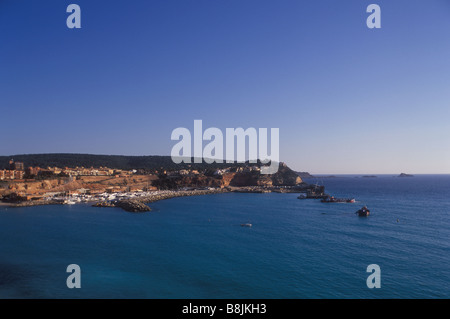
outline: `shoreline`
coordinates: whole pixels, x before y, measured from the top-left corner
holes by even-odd
[[[206,189],[180,190],[162,190],[147,194],[142,196],[110,201],[106,200],[94,200],[82,202],[79,204],[89,204],[94,207],[118,207],[130,212],[142,212],[151,211],[151,208],[147,204],[162,200],[180,197],[195,196],[213,194],[229,193],[233,192],[240,193],[269,193],[273,192],[278,193],[299,193],[304,192],[312,186],[308,185],[302,185],[302,187],[284,186],[267,187],[255,186],[233,187]],[[16,203],[0,202],[0,207],[14,208],[23,207],[41,206],[46,205],[65,205],[61,200],[31,200]]]

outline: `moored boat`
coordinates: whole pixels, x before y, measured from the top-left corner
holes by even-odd
[[[366,217],[370,215],[370,213],[369,209],[365,206],[363,207],[356,212],[355,213],[355,214],[359,214],[357,215],[361,217]]]
[[[333,196],[329,196],[322,199],[321,202],[328,203],[355,203],[355,199],[353,198],[336,198]]]

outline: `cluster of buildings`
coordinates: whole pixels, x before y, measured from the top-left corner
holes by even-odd
[[[55,175],[72,177],[81,176],[109,176],[126,177],[138,172],[135,170],[127,170],[113,169],[105,167],[93,168],[78,167],[72,168],[64,167],[66,168],[50,167],[45,168],[35,167],[29,167],[25,168],[23,162],[15,162],[12,158],[9,162],[9,169],[0,170],[0,180],[21,180],[25,178],[31,179],[40,175],[43,176],[50,176]],[[252,166],[236,167],[230,168],[216,169],[213,174],[217,176],[223,175],[227,173],[260,171],[260,167],[256,165]],[[163,170],[161,173],[168,176],[190,176],[202,174],[206,172],[200,172],[195,169],[180,169],[182,170],[170,171]]]
[[[114,175],[119,176],[128,176],[137,172],[135,170],[129,171],[125,171],[117,169],[112,169],[105,167],[96,168],[90,167],[92,168],[78,167],[72,168],[64,167],[66,168],[50,167],[45,168],[35,167],[29,167],[25,168],[23,162],[15,162],[12,158],[9,162],[9,169],[0,170],[0,180],[20,180],[26,178],[30,178],[45,174],[50,175],[61,175],[73,177],[76,176],[110,176]]]
[[[182,170],[170,171],[162,171],[163,175],[172,176],[179,176],[198,175],[201,173],[197,170],[189,169],[180,169]]]
[[[59,169],[55,167],[54,169],[56,170],[60,170],[59,174],[63,173],[62,174],[70,176],[110,176],[114,174],[115,173],[122,173],[122,171],[118,172],[117,170],[111,169],[105,167],[95,168],[87,168],[81,167],[69,168]]]
[[[256,171],[260,172],[259,171],[261,170],[260,167],[256,166],[253,166],[237,167],[233,168],[217,169],[214,173],[214,175],[223,175],[226,173],[234,172],[237,173],[243,172],[246,173]]]
[[[213,172],[213,175],[219,176],[228,173],[238,173],[243,172],[245,173],[255,171],[260,171],[260,167],[253,165],[255,166],[236,167],[217,169]],[[187,176],[200,175],[205,173],[206,169],[200,172],[198,170],[194,169],[180,169],[182,170],[168,171],[162,171],[163,176],[164,175],[171,176]]]
[[[0,170],[0,180],[2,180],[23,179],[23,178],[25,174],[24,164],[21,162],[14,162],[14,160],[10,160],[9,163],[9,168],[7,171],[6,169]]]

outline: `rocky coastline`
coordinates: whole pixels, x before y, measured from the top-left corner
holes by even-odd
[[[241,193],[269,193],[273,192],[280,193],[298,193],[310,190],[313,186],[305,183],[294,186],[277,187],[255,186],[233,187],[203,189],[181,190],[176,190],[156,191],[146,196],[109,201],[97,201],[91,205],[95,207],[117,207],[129,212],[139,213],[140,212],[148,212],[152,210],[147,204],[162,200],[179,197],[194,196],[234,192]],[[32,201],[25,201],[17,203],[8,203],[8,207],[24,207],[44,205],[63,205],[64,203],[60,201],[50,200],[34,200]]]
[[[251,165],[243,167],[199,171],[194,169],[169,172],[163,170],[157,174],[141,175],[133,173],[128,176],[84,176],[39,180],[10,181],[5,183],[0,193],[0,198],[3,204],[12,207],[25,207],[30,206],[86,203],[96,207],[117,207],[130,212],[147,212],[152,210],[147,204],[157,201],[177,197],[192,196],[232,192],[247,193],[267,193],[271,192],[284,193],[298,193],[303,192],[310,193],[309,199],[318,192],[321,197],[324,191],[316,186],[305,183],[299,176],[284,163],[279,163],[279,169],[276,173],[268,175],[261,174],[259,166]]]

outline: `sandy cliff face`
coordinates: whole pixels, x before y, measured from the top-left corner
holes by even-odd
[[[61,179],[56,179],[52,180],[39,181],[23,182],[16,182],[18,183],[13,182],[8,185],[8,190],[11,192],[23,192],[33,194],[44,192],[51,190],[65,183],[65,181]]]
[[[44,194],[50,192],[55,192],[74,191],[82,188],[86,189],[103,191],[111,187],[118,190],[125,191],[130,188],[135,189],[142,189],[150,187],[152,183],[158,177],[154,175],[134,175],[129,177],[94,176],[85,176],[77,177],[77,179],[63,178],[50,179],[41,181],[34,181],[16,182],[12,181],[4,185],[0,190],[0,195],[13,193],[38,194]]]
[[[284,163],[280,163],[279,169],[277,173],[270,175],[266,175],[262,174],[258,171],[253,171],[233,173],[227,173],[223,175],[215,176],[197,175],[165,176],[159,177],[155,175],[133,175],[128,177],[100,176],[82,176],[75,179],[66,178],[62,178],[39,181],[15,182],[11,182],[5,185],[0,190],[0,195],[9,193],[40,194],[44,194],[48,192],[55,192],[74,191],[83,188],[101,192],[111,188],[115,191],[125,191],[135,189],[148,189],[155,187],[162,189],[176,189],[184,187],[222,187],[233,186],[237,187],[254,186],[293,186],[302,183],[302,179]]]

